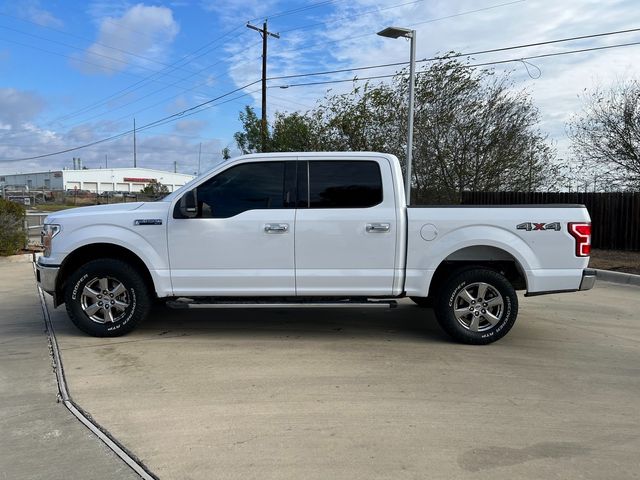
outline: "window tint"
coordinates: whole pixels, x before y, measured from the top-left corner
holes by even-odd
[[[289,208],[290,197],[295,192],[285,191],[285,162],[257,162],[235,166],[217,175],[198,187],[196,193],[198,204],[198,217],[207,218],[229,218],[248,210],[259,209],[274,209]],[[295,168],[294,162],[286,162],[291,164]]]
[[[309,174],[310,186],[309,190],[310,208],[364,208],[373,206],[382,202],[383,197],[381,176],[379,166],[376,162],[370,161],[309,161]]]

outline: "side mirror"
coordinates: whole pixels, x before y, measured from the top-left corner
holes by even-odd
[[[185,193],[181,199],[179,203],[180,207],[180,212],[183,218],[195,218],[197,215],[197,209],[196,190],[194,189]]]

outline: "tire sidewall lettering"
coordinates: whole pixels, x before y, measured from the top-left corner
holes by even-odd
[[[117,330],[127,324],[131,320],[134,315],[136,311],[137,300],[136,297],[135,290],[133,287],[129,287],[128,290],[130,295],[132,299],[132,303],[129,308],[130,309],[125,319],[119,321],[115,324],[112,325],[105,330],[109,331],[113,331]]]
[[[453,289],[453,291],[450,297],[449,298],[448,303],[449,307],[453,307],[454,302],[456,297],[460,291],[464,288],[467,283],[468,282],[464,281],[463,282]]]
[[[498,326],[487,332],[485,332],[480,336],[483,338],[489,338],[496,334],[500,332],[509,324],[511,317],[512,310],[511,305],[511,299],[507,296],[502,295],[505,300],[506,306],[504,314],[502,318],[498,324]],[[497,290],[499,289],[494,286]]]
[[[89,275],[88,274],[84,274],[76,283],[73,289],[72,294],[71,296],[73,300],[77,300],[77,294],[81,284],[87,279]]]

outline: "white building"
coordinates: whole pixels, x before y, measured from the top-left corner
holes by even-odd
[[[190,181],[194,176],[190,175],[143,168],[114,168],[110,169],[97,169],[67,170],[7,175],[0,175],[0,185],[8,188],[15,187],[25,187],[30,190],[84,190],[94,193],[100,193],[112,191],[131,192],[140,192],[145,186],[154,181],[167,186],[170,192]]]

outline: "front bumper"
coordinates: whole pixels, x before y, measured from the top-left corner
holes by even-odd
[[[41,263],[39,258],[36,264],[36,271],[37,281],[42,290],[50,294],[55,295],[56,283],[57,276],[60,268],[58,265],[47,265]]]
[[[584,269],[582,275],[582,279],[580,285],[579,290],[589,290],[593,288],[595,284],[597,275],[596,270],[592,269]]]

